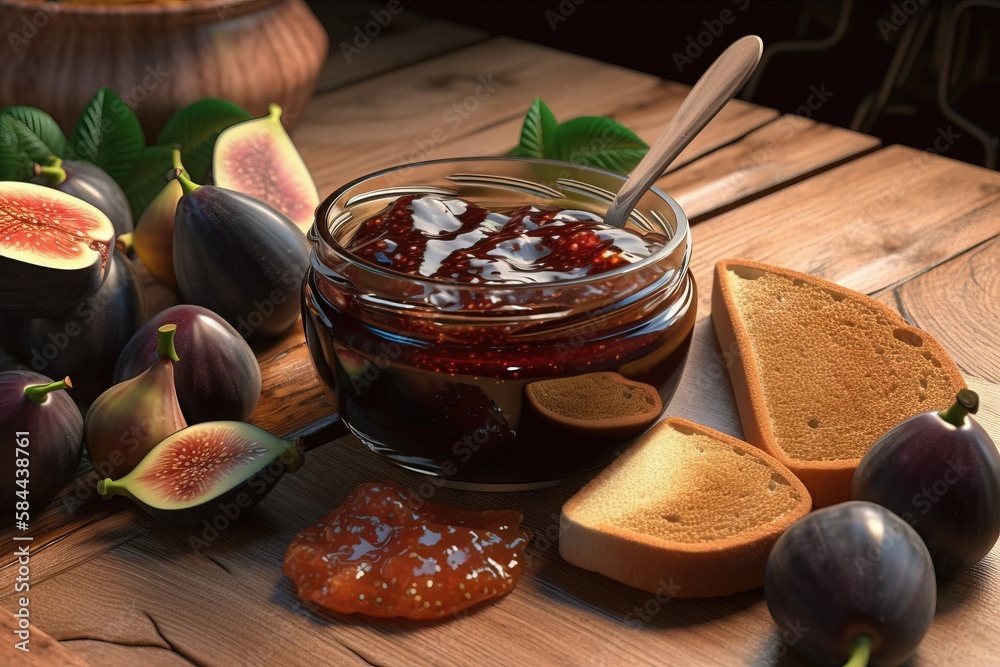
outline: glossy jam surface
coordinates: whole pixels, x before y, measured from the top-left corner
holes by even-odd
[[[462,199],[407,195],[398,199],[385,210],[363,222],[345,248],[353,254],[380,266],[411,275],[463,283],[541,283],[599,274],[643,259],[662,247],[668,240],[654,233],[643,236],[604,224],[599,216],[585,211],[528,205],[505,211],[492,211]]]
[[[358,486],[333,513],[297,535],[286,551],[283,570],[294,581],[301,599],[335,613],[359,613],[375,617],[403,617],[416,620],[434,620],[453,614],[476,604],[501,596],[513,589],[521,576],[528,535],[520,530],[521,513],[516,511],[471,512],[431,503],[393,483],[371,483]]]

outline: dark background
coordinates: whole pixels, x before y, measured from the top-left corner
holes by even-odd
[[[690,84],[727,45],[742,34],[759,34],[765,42],[765,53],[756,80],[751,80],[741,97],[789,113],[805,113],[816,119],[882,137],[885,144],[900,143],[927,150],[942,133],[961,137],[946,149],[949,157],[996,168],[1000,119],[993,107],[1000,91],[1000,45],[994,44],[994,34],[1000,39],[1000,2],[961,3],[932,0],[817,1],[763,0],[651,1],[550,0],[546,1],[439,1],[401,0],[407,10],[542,44]],[[332,2],[310,2],[322,21]],[[804,106],[818,90],[825,99],[816,110]],[[339,41],[335,26],[327,25],[333,46]]]

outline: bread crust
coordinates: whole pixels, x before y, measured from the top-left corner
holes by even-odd
[[[810,511],[812,504],[808,490],[792,473],[775,459],[752,445],[702,425],[678,418],[669,418],[656,425],[633,446],[565,503],[561,513],[559,547],[560,555],[570,563],[648,592],[670,597],[689,598],[715,597],[749,590],[763,585],[766,562],[773,544],[787,528]],[[593,525],[576,519],[578,508],[587,503],[594,489],[606,484],[618,484],[616,471],[643,447],[654,446],[662,431],[675,428],[708,436],[763,461],[788,481],[800,498],[798,504],[783,517],[725,539],[698,543],[678,542],[635,532],[604,523]]]
[[[752,351],[750,337],[741,319],[726,272],[732,267],[745,267],[804,282],[873,308],[881,312],[894,328],[901,328],[918,334],[926,347],[943,363],[941,368],[953,383],[955,392],[966,386],[963,376],[944,348],[926,331],[910,326],[898,313],[868,296],[812,275],[748,260],[727,259],[716,263],[712,297],[712,319],[730,375],[746,441],[761,448],[790,470],[805,484],[812,496],[814,509],[849,500],[852,478],[861,458],[816,461],[796,459],[788,455],[780,446],[771,427],[772,420],[767,409],[757,363]]]

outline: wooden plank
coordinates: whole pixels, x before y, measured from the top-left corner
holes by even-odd
[[[23,639],[15,633],[23,630],[19,623],[19,619],[6,610],[0,610],[0,633],[3,637],[0,647],[0,663],[7,665],[17,665],[21,667],[50,667],[54,665],[65,667],[86,667],[89,663],[60,644],[42,630],[33,621],[27,631],[31,633]],[[28,616],[26,620],[31,621],[31,608],[27,608]],[[19,642],[24,642],[23,649],[15,647]]]
[[[1000,233],[1000,176],[995,172],[902,146],[890,146],[693,227],[695,276],[704,288],[701,293],[702,305],[710,304],[710,278],[716,261],[733,255],[784,266],[823,277],[868,294],[922,272],[926,267],[941,263]]]
[[[677,169],[710,152],[729,143],[779,116],[778,111],[733,98],[723,108],[680,154],[668,168],[668,172]],[[620,119],[650,145],[658,138],[687,96],[691,87],[671,81],[663,81],[661,86],[668,103],[645,104],[637,105],[628,116],[624,116]],[[711,175],[716,178],[728,171],[732,165],[727,165],[725,171]]]
[[[624,100],[631,100],[660,84],[655,77],[509,38],[497,38],[314,97],[293,136],[323,196],[336,187],[372,171],[409,162],[453,156],[448,144],[505,121],[511,122],[511,130],[496,147],[484,146],[477,154],[495,154],[514,146],[518,141],[520,122],[534,97],[541,95],[555,108],[569,115],[602,115],[612,112]],[[587,95],[582,87],[566,83],[587,80],[586,90],[614,90],[615,96]]]
[[[561,122],[580,115],[605,115],[614,118],[634,131],[647,143],[653,143],[682,103],[690,87],[675,82],[663,81],[657,86],[630,96],[618,96],[603,98],[603,109],[580,111],[577,101],[562,102],[552,93],[545,91],[540,94]],[[739,138],[778,116],[777,111],[738,100],[729,102],[677,159],[670,169],[674,169]],[[531,100],[526,98],[525,106],[508,119],[485,128],[473,135],[460,137],[442,143],[442,149],[434,157],[462,157],[488,155],[502,155],[517,143],[526,106]],[[714,179],[723,174],[713,174]]]
[[[328,31],[330,40],[329,53],[317,79],[317,92],[324,92],[487,39],[489,35],[486,31],[422,15],[410,10],[408,5],[400,4],[401,11],[394,14],[388,11],[386,2],[359,2],[339,3],[325,2],[313,4],[312,8]]]
[[[736,142],[708,154],[694,162],[669,173],[658,181],[656,185],[676,198],[690,219],[695,219],[744,203],[748,200],[811,176],[879,146],[879,139],[790,114],[786,114],[762,126]]]
[[[916,326],[927,330],[949,349],[963,370],[992,382],[1000,384],[1000,352],[997,347],[1000,328],[1000,237],[996,237],[894,288],[892,297],[907,319]]]
[[[699,289],[699,316],[690,357],[691,361],[666,412],[694,420],[741,437],[728,372],[722,373],[732,355],[721,352],[710,323],[712,272],[717,261],[732,256],[776,264],[822,277],[864,293],[874,293],[957,255],[1000,232],[1000,174],[988,170],[896,145],[863,157],[694,226],[692,270]],[[958,352],[945,340],[941,341],[952,354]]]
[[[585,480],[581,477],[549,490],[494,495],[438,489],[433,499],[477,509],[516,507],[526,510],[526,526],[535,534],[526,556],[526,572],[518,588],[502,600],[445,622],[426,624],[341,617],[320,620],[303,611],[280,567],[285,547],[296,531],[322,516],[359,481],[393,478],[415,489],[420,481],[386,464],[351,437],[311,453],[306,467],[285,479],[265,502],[194,553],[189,532],[155,524],[146,517],[136,518],[143,532],[133,540],[33,587],[33,613],[50,633],[73,649],[81,641],[111,643],[122,664],[174,664],[167,650],[154,653],[147,647],[164,647],[197,665],[261,664],[498,665],[549,664],[558,665],[661,664],[666,654],[696,665],[773,664],[786,649],[758,591],[710,600],[657,599],[650,595],[578,569],[559,559],[556,541],[558,508]],[[939,587],[939,614],[917,654],[921,664],[987,664],[992,658],[1000,619],[989,611],[1000,601],[1000,547],[981,564]],[[806,664],[789,653],[779,664]],[[994,423],[1000,416],[994,403],[988,412]],[[971,639],[956,644],[958,635]]]

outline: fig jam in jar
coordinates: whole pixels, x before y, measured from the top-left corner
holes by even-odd
[[[477,158],[426,162],[378,172],[338,189],[319,207],[313,234],[317,242],[303,288],[303,318],[307,343],[325,391],[346,426],[370,448],[405,468],[432,475],[450,486],[501,490],[539,487],[609,463],[658,418],[677,386],[690,344],[697,300],[689,265],[691,242],[687,220],[676,202],[654,188],[641,199],[625,231],[604,226],[600,219],[625,177],[609,172],[552,161],[505,158]]]

